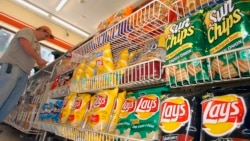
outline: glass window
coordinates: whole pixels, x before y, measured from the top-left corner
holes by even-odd
[[[14,36],[16,34],[13,32],[11,32],[5,29],[1,28],[0,31],[0,58],[5,51],[9,45],[11,40]]]

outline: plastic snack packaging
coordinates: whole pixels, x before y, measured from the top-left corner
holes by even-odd
[[[108,133],[115,133],[115,130],[118,123],[120,119],[119,117],[121,112],[122,106],[124,102],[126,94],[126,91],[124,90],[121,92],[119,92],[116,99],[113,107],[113,111],[111,117],[110,124],[107,126],[109,126],[108,131]]]
[[[202,131],[201,140],[208,141],[221,140],[244,141],[250,141],[250,120],[249,122],[250,114],[250,86],[243,86],[241,87],[221,88],[217,88],[211,89],[206,93],[202,95],[203,100],[201,104],[202,106]]]
[[[107,129],[114,103],[115,103],[115,98],[117,97],[118,89],[119,88],[113,88],[115,89],[106,90],[102,90],[98,92],[97,92],[95,101],[94,102],[93,107],[92,107],[89,119],[89,128],[94,131],[99,132],[107,132]]]
[[[168,85],[180,85],[188,83],[195,83],[201,81],[208,81],[209,77],[207,71],[207,64],[206,60],[198,60],[199,57],[205,56],[206,44],[203,22],[203,17],[204,11],[200,10],[193,15],[182,19],[170,24],[165,27],[166,49],[166,65],[168,65],[165,70],[166,74],[166,80],[168,81]],[[187,61],[192,59],[194,60],[189,62],[177,65],[170,65],[176,63]]]
[[[63,106],[60,114],[59,121],[61,123],[66,123],[67,120],[69,115],[70,115],[70,110],[72,109],[75,99],[77,95],[76,93],[70,93],[64,98],[63,102]]]
[[[160,122],[159,126],[160,126],[162,132],[161,134],[160,141],[200,141],[200,124],[201,108],[200,104],[201,100],[196,94],[181,93],[177,94],[173,93],[175,94],[168,94],[165,99],[161,102],[161,109]]]
[[[141,48],[137,50],[130,52],[129,60],[129,64],[130,68],[126,70],[126,71],[123,76],[122,79],[121,83],[127,83],[135,81],[143,81],[151,79],[157,79],[161,78],[162,74],[162,67],[164,64],[166,52],[165,47],[165,38],[164,33],[156,38],[149,41]]]
[[[213,8],[206,11],[205,18],[204,18],[206,30],[207,38],[209,45],[208,50],[209,54],[215,54],[243,47],[249,46],[250,40],[250,27],[249,29],[250,23],[250,17],[249,12],[250,2],[246,0],[247,1],[241,0],[228,0],[221,4],[220,4]],[[210,68],[213,79],[225,79],[237,77],[240,73],[243,76],[249,76],[250,72],[249,49],[243,49],[234,53],[228,53],[224,55],[220,55],[217,57],[211,58],[211,66]]]
[[[170,91],[170,89],[166,87],[157,87],[155,88],[151,88],[139,90],[137,92],[139,97],[137,98],[137,102],[136,106],[135,111],[132,118],[132,124],[130,133],[130,137],[138,139],[157,140],[159,139],[160,128],[159,127],[160,111],[161,95],[166,93]]]
[[[90,101],[88,102],[86,114],[83,119],[80,125],[80,129],[89,129],[90,128],[88,123],[91,113],[91,111],[93,107],[96,97],[96,95],[94,95],[90,97]]]
[[[126,137],[130,137],[129,136],[131,130],[133,117],[135,115],[133,115],[136,108],[137,103],[138,93],[136,92],[127,92],[127,94],[125,98],[125,100],[122,106],[121,112],[119,116],[120,119],[119,122],[116,127],[115,134],[117,135],[121,135]]]
[[[71,126],[75,127],[79,127],[83,119],[86,114],[88,106],[89,100],[90,102],[90,96],[91,98],[90,94],[77,94],[77,96],[74,102],[73,108],[71,109],[70,114],[68,118],[68,122]]]

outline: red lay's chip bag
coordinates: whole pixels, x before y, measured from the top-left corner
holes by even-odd
[[[200,98],[197,96],[193,94],[181,94],[186,96],[180,96],[180,94],[172,94],[167,97],[161,102],[161,108],[160,123],[159,125],[162,131],[162,134],[160,140],[163,141],[199,141],[200,137]]]
[[[204,95],[203,94],[202,109],[202,137],[201,135],[202,140],[211,141],[217,140],[248,141],[250,140],[250,126],[249,122],[250,114],[250,87],[234,87],[236,88],[220,89],[214,89],[210,92]]]

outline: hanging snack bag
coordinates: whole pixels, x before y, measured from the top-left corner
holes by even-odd
[[[117,98],[118,88],[113,88],[115,89],[107,90],[102,90],[97,93],[95,101],[91,111],[91,114],[89,118],[89,126],[91,130],[98,132],[106,132],[110,118],[110,117],[115,101],[116,96]]]
[[[130,132],[130,137],[138,139],[158,140],[160,131],[159,128],[160,107],[161,99],[161,95],[166,92],[169,92],[169,89],[166,87],[158,87],[156,88],[151,88],[142,90],[138,90],[138,92],[137,92],[139,96],[137,99],[137,103],[135,111],[133,115],[131,131]]]
[[[96,95],[94,95],[90,97],[90,101],[88,102],[86,114],[83,118],[82,123],[81,121],[80,128],[83,129],[89,129],[89,124],[88,123],[91,113],[91,111],[93,107],[96,97]]]
[[[95,59],[96,65],[95,70],[96,68],[96,74],[101,76],[97,77],[96,78],[94,83],[94,87],[97,88],[113,85],[115,82],[116,84],[115,79],[112,74],[110,74],[108,73],[114,71],[114,67],[113,60],[112,52],[110,44],[109,43],[107,44],[95,51]],[[99,75],[102,74],[104,75]]]
[[[214,54],[231,50],[242,47],[250,43],[250,18],[249,11],[250,3],[249,1],[234,0],[230,0],[218,5],[209,11],[205,15],[205,25],[206,29],[207,37],[209,44],[208,50],[209,54]],[[219,55],[219,58],[215,57],[211,59],[211,71],[214,79],[226,79],[236,77],[240,74],[238,73],[241,72],[243,76],[248,75],[249,77],[250,71],[250,64],[249,49],[245,49],[234,53],[228,53],[224,55]]]
[[[202,18],[203,16],[203,9],[191,16],[184,18],[174,23],[170,24],[165,27],[166,45],[166,65],[168,65],[165,70],[166,74],[166,78],[169,82],[168,81],[169,85],[180,85],[183,83],[195,83],[198,81],[205,81],[209,80],[207,72],[207,65],[205,60],[195,60],[197,58],[204,56],[206,47],[206,41],[204,37],[203,22]],[[177,63],[186,61],[194,59],[194,60],[187,63],[182,63],[178,65],[172,65],[170,64]]]
[[[184,96],[180,96],[180,94],[170,94],[161,102],[161,107],[160,122],[159,126],[160,126],[162,133],[160,139],[160,141],[199,141],[200,139],[200,114],[201,112],[200,99],[197,95],[193,94],[181,94]]]
[[[249,122],[250,116],[250,86],[246,87],[236,87],[223,89],[213,89],[208,92],[202,96],[203,100],[201,104],[202,106],[202,131],[201,140],[208,141],[222,140],[243,141],[250,141],[250,120]]]
[[[119,84],[121,80],[121,78],[124,73],[126,69],[123,68],[126,68],[128,66],[129,56],[129,51],[126,47],[125,49],[123,49],[118,53],[114,55],[114,67],[116,71],[117,69],[115,76],[117,84]]]
[[[84,77],[85,77],[84,71],[86,62],[85,58],[77,67],[74,71],[72,78],[72,80],[70,86],[70,90],[71,92],[75,92],[79,90],[79,83],[81,78]]]
[[[58,123],[59,121],[60,113],[63,106],[63,100],[57,100],[59,99],[53,101],[53,107],[51,111],[51,115],[52,121]]]
[[[94,82],[88,80],[92,77],[96,75],[96,69],[95,71],[96,64],[94,52],[93,52],[91,53],[90,53],[86,55],[85,64],[83,71],[84,72],[82,77],[81,77],[78,85],[81,92],[82,91],[87,90],[91,88],[94,83]]]
[[[67,120],[69,115],[70,115],[70,110],[72,109],[75,99],[77,95],[76,93],[70,93],[64,98],[63,105],[62,110],[61,110],[59,122],[62,123],[66,123]]]
[[[90,99],[90,94],[78,94],[75,100],[73,107],[70,112],[70,114],[68,118],[68,122],[71,126],[76,127],[80,126],[81,123],[83,119],[86,114],[88,106]]]
[[[129,65],[132,66],[131,68],[126,71],[122,79],[122,83],[127,83],[135,81],[143,81],[151,79],[157,79],[161,78],[162,74],[162,67],[164,64],[166,50],[165,49],[165,38],[164,34],[163,34],[158,37],[149,41],[141,48],[137,50],[130,53],[129,61]]]
[[[119,118],[120,118],[119,122],[116,127],[115,134],[117,135],[126,136],[124,137],[129,137],[132,125],[133,115],[136,108],[137,102],[138,93],[136,92],[128,92],[126,96],[125,100],[122,106],[121,112]]]
[[[124,102],[126,94],[126,91],[124,90],[121,92],[119,92],[114,104],[113,111],[111,117],[111,119],[108,130],[108,133],[115,133],[115,130],[118,123],[120,119],[120,117],[119,117],[121,112],[122,106]]]

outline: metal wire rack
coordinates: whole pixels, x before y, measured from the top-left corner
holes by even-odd
[[[248,79],[250,78],[250,55],[249,46],[245,46],[243,47],[211,55],[206,56],[185,61],[177,63],[166,65],[163,68],[165,69],[167,85],[168,85],[173,88],[180,87],[189,86],[219,82]],[[196,74],[192,80],[191,72],[197,73],[201,71],[204,71],[199,78],[197,78]],[[226,60],[226,64],[222,64],[220,60],[220,58],[224,58]],[[190,67],[190,64],[195,64],[193,63],[200,64],[196,67]],[[182,65],[182,71],[181,71],[175,68],[181,68]],[[232,56],[234,59],[233,63],[231,60]],[[242,60],[242,55],[245,59],[246,60]],[[196,68],[199,67],[199,69]],[[205,62],[207,63],[202,63]]]

